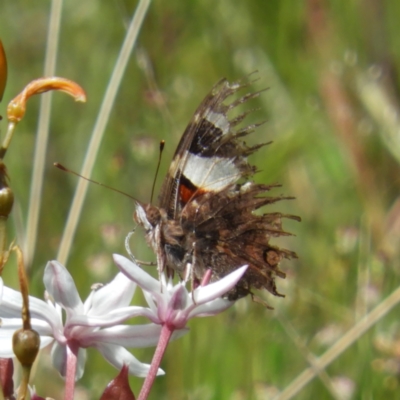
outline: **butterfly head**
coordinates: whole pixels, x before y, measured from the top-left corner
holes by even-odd
[[[134,214],[134,218],[137,223],[144,228],[147,233],[153,230],[160,221],[161,218],[160,209],[150,204],[146,204],[144,205],[137,202],[136,205],[136,210]]]

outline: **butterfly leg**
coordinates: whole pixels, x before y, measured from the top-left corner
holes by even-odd
[[[135,233],[135,229],[133,229],[133,230],[129,232],[125,239],[125,248],[131,260],[135,263],[141,265],[152,266],[156,266],[157,264],[153,262],[145,261],[138,260],[133,254],[130,248],[130,240],[134,233]]]

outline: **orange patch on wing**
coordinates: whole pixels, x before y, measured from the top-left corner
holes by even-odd
[[[187,204],[197,190],[197,187],[196,189],[190,188],[184,184],[181,183],[179,187],[179,189],[180,199],[183,204]]]
[[[201,189],[190,183],[192,182],[188,181],[190,185],[188,185],[182,182],[180,183],[179,190],[180,200],[182,205],[186,205],[188,202],[194,198],[207,192],[207,190]]]

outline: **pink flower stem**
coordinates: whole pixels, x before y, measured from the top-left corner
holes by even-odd
[[[64,400],[73,400],[74,397],[75,381],[77,363],[77,359],[79,348],[74,342],[68,342],[67,349],[66,373],[65,384],[65,391]]]
[[[156,376],[162,359],[172,334],[174,330],[174,328],[164,324],[162,328],[158,344],[152,360],[151,366],[143,385],[137,400],[145,400],[147,399]]]

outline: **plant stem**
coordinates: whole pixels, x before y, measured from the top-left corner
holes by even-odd
[[[164,324],[162,328],[158,344],[152,360],[151,366],[147,376],[145,380],[138,398],[138,400],[145,400],[147,399],[156,376],[162,359],[174,329]]]
[[[74,397],[75,381],[77,362],[79,347],[72,343],[68,343],[67,348],[67,357],[66,372],[65,391],[64,400],[73,400]]]

